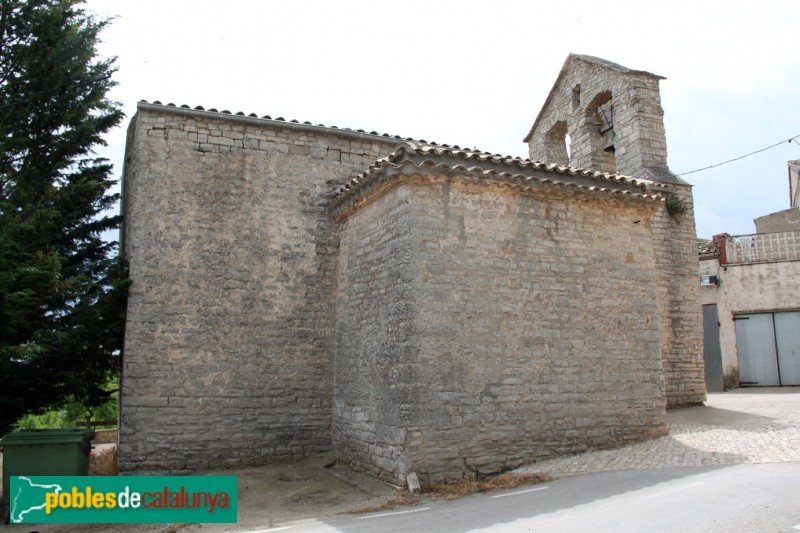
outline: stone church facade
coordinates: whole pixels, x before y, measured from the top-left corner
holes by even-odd
[[[590,57],[570,55],[529,135],[530,161],[380,134],[227,112],[141,102],[130,126],[123,183],[124,245],[134,282],[130,293],[123,368],[119,454],[122,472],[181,473],[207,468],[245,466],[332,450],[341,460],[398,483],[411,471],[432,482],[478,476],[559,454],[625,443],[664,434],[665,407],[698,404],[705,399],[694,227],[690,186],[668,172],[657,76]]]

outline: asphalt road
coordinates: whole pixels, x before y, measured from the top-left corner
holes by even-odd
[[[747,464],[714,468],[676,468],[657,470],[614,471],[564,478],[542,485],[480,495],[451,502],[432,502],[421,506],[368,515],[342,515],[259,531],[285,531],[289,533],[378,532],[383,533],[418,531],[450,533],[473,531],[513,532],[795,532],[800,531],[800,463]]]

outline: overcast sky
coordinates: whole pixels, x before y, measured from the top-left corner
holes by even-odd
[[[129,119],[134,115],[136,102],[143,99],[268,115],[472,147],[496,153],[527,157],[526,136],[569,52],[592,55],[667,77],[661,83],[670,170],[681,173],[722,162],[800,135],[800,1],[782,1],[586,1],[552,2],[520,1],[323,1],[89,0],[85,8],[103,17],[117,17],[101,36],[100,54],[117,56],[117,86],[109,97],[122,103]],[[709,237],[716,233],[754,233],[753,218],[789,207],[787,160],[800,158],[800,143],[785,143],[737,162],[685,176],[694,188],[698,236]],[[109,147],[99,152],[113,161],[118,176],[122,166],[126,123],[108,137]]]

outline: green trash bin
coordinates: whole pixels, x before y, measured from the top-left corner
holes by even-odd
[[[3,508],[8,510],[9,496],[9,479],[13,476],[44,476],[48,475],[73,476],[83,476],[88,475],[91,441],[95,435],[95,429],[63,429],[59,430],[24,430],[10,433],[0,441],[3,452]]]

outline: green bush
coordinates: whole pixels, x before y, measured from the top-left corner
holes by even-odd
[[[665,205],[669,215],[675,218],[686,213],[688,211],[689,207],[686,202],[673,192],[667,192],[665,195]]]
[[[26,415],[15,424],[14,429],[18,430],[25,429],[68,429],[77,428],[79,422],[94,421],[118,420],[118,392],[113,392],[108,402],[100,406],[89,409],[83,404],[72,399],[61,408],[52,410],[39,415]],[[104,389],[110,391],[118,389],[118,380],[114,378],[105,384]]]

